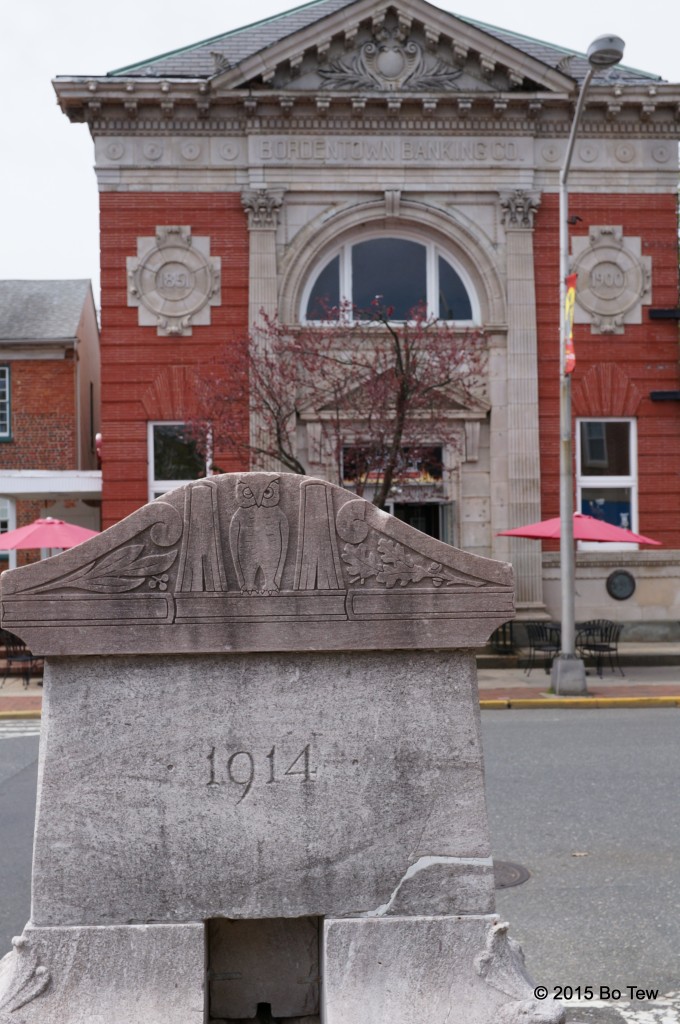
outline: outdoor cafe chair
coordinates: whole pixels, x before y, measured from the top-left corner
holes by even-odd
[[[620,663],[618,647],[619,639],[624,625],[608,620],[591,620],[579,624],[576,639],[576,649],[579,656],[584,660],[591,658],[595,660],[595,667],[598,677],[602,678],[603,666],[606,659],[612,671],[619,670],[621,677],[625,675]]]
[[[540,622],[524,622],[526,631],[529,649],[528,661],[524,671],[528,676],[536,665],[537,659],[542,658],[545,672],[549,673],[553,660],[560,650],[560,628],[555,624]]]
[[[31,675],[42,674],[43,666],[43,659],[34,655],[19,638],[5,630],[1,630],[0,642],[4,644],[5,650],[5,671],[0,688],[2,688],[15,666],[23,678],[24,689],[28,688]]]

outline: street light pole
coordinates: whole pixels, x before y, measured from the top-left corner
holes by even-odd
[[[576,137],[588,90],[595,72],[618,64],[623,57],[624,43],[618,36],[599,36],[591,45],[587,54],[590,66],[582,84],[571,126],[566,152],[559,179],[559,197],[560,349],[560,567],[561,589],[561,652],[552,665],[551,683],[554,694],[587,694],[584,663],[575,652],[575,561],[573,527],[572,419],[571,408],[571,373],[567,372],[566,350],[569,328],[566,311],[566,279],[569,273],[569,213],[568,178]]]

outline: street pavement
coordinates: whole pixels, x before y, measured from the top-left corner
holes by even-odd
[[[38,737],[35,730],[41,722],[22,719],[17,721],[0,721],[0,958],[9,950],[12,936],[20,933],[30,914],[30,878],[38,767]]]
[[[651,652],[642,650],[639,657],[643,664],[630,663],[642,646],[635,645],[635,649],[623,650],[623,676],[605,667],[601,678],[596,675],[593,669],[587,669],[586,680],[589,702],[595,707],[598,701],[609,701],[634,698],[638,701],[663,698],[671,706],[670,698],[680,698],[680,644],[675,644],[643,645],[658,652],[660,663],[654,664],[650,663]],[[479,659],[478,680],[480,701],[492,701],[545,700],[554,702],[557,698],[548,692],[550,687],[550,677],[540,665],[528,674],[521,664],[505,667],[495,666],[493,658],[486,656]],[[678,660],[676,664],[662,663],[675,656]]]
[[[530,974],[553,995],[558,988],[570,990],[569,1020],[586,1024],[680,1024],[680,803],[677,792],[680,775],[680,718],[667,708],[601,709],[586,715],[562,708],[481,712],[493,858],[522,865],[531,873],[526,883],[497,892],[497,907],[523,948]],[[658,991],[655,999],[630,998],[629,988]],[[621,997],[599,999],[607,990]]]

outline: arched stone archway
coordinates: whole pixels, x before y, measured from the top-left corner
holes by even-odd
[[[331,250],[348,241],[377,230],[397,236],[403,234],[432,241],[449,254],[463,271],[475,294],[479,311],[479,326],[506,324],[505,292],[497,256],[490,239],[459,210],[452,211],[448,205],[435,205],[429,202],[400,199],[396,214],[393,203],[376,200],[348,202],[341,207],[334,206],[305,225],[289,243],[280,261],[278,307],[279,315],[285,323],[297,322],[305,285],[316,267]]]

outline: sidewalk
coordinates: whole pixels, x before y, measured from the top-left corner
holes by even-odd
[[[481,707],[485,709],[503,709],[541,707],[597,708],[602,707],[680,707],[680,643],[621,644],[619,649],[625,677],[605,667],[602,680],[596,676],[593,669],[588,670],[587,678],[588,696],[564,698],[549,694],[550,677],[539,664],[528,676],[522,667],[526,662],[526,658],[512,659],[483,652],[479,654],[478,681]],[[0,719],[40,717],[42,704],[42,688],[37,677],[32,678],[28,689],[24,689],[22,680],[17,677],[8,679],[0,690]]]
[[[0,720],[10,718],[40,718],[42,705],[42,687],[38,686],[38,677],[33,677],[27,690],[23,688],[23,681],[19,678],[8,678],[0,690]]]
[[[620,659],[625,677],[605,666],[602,678],[596,676],[594,668],[587,667],[586,682],[589,695],[582,697],[562,698],[549,694],[550,677],[539,664],[528,676],[522,667],[526,662],[526,658],[519,657],[519,664],[506,668],[508,659],[485,654],[480,656],[478,672],[480,703],[483,708],[534,707],[630,707],[659,706],[680,707],[680,644],[676,643],[619,644]]]

